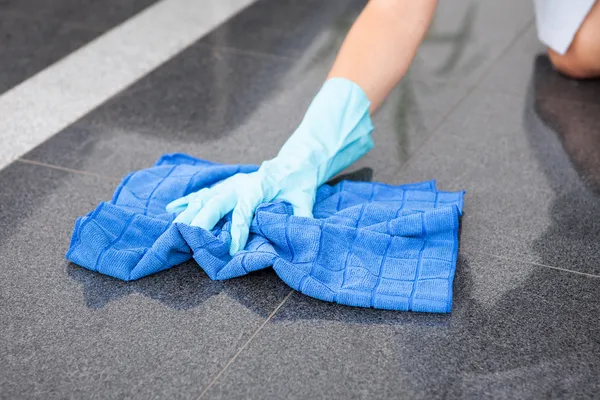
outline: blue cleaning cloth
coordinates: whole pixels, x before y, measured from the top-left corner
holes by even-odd
[[[452,287],[458,252],[458,230],[464,192],[438,192],[434,181],[397,186],[375,183],[344,181],[334,186],[324,185],[318,189],[312,218],[293,216],[292,207],[286,203],[262,204],[256,211],[246,247],[231,258],[229,254],[231,215],[224,217],[211,232],[182,223],[172,223],[176,216],[164,210],[170,201],[218,182],[239,172],[254,172],[258,167],[247,165],[221,165],[180,154],[164,155],[152,168],[135,172],[127,176],[117,188],[111,201],[102,203],[92,212],[76,221],[67,258],[78,265],[125,281],[134,280],[172,267],[193,257],[211,279],[222,280],[237,277],[272,266],[279,277],[291,287],[305,294],[322,300],[353,306],[426,312],[450,312],[452,304]]]

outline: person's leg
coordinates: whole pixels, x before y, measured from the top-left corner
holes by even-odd
[[[581,79],[600,77],[600,1],[596,1],[594,5],[579,29],[567,52],[563,56],[551,49],[548,49],[548,54],[551,61],[555,68],[560,72],[572,78]]]

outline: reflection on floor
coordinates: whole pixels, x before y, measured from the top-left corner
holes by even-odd
[[[597,398],[600,390],[600,261],[600,81],[572,81],[554,72],[536,38],[532,2],[457,0],[442,1],[433,26],[407,76],[374,118],[376,148],[345,172],[346,177],[396,184],[431,179],[447,190],[467,189],[452,313],[448,315],[413,314],[354,308],[321,302],[293,292],[270,271],[226,282],[213,282],[192,262],[134,282],[124,283],[67,263],[64,258],[75,219],[109,197],[123,174],[150,165],[164,152],[183,152],[225,163],[257,163],[273,155],[293,130],[322,81],[348,28],[365,1],[261,0],[247,8],[149,74],[0,171],[0,397],[13,398],[166,398]],[[15,62],[0,64],[0,92],[5,92],[149,5],[152,1],[55,1],[52,7],[31,1],[0,1],[0,55]]]

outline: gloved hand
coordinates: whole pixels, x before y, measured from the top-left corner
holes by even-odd
[[[249,227],[257,207],[263,202],[286,201],[292,205],[296,216],[311,217],[317,188],[365,154],[374,146],[370,135],[373,129],[369,113],[370,103],[362,89],[351,81],[341,78],[332,78],[325,83],[311,104],[301,124],[273,160],[264,161],[257,172],[246,174],[237,174],[209,188],[203,189],[176,200],[167,205],[167,212],[180,213],[174,222],[185,223],[211,230],[221,218],[233,210],[231,232],[230,255],[245,247],[249,233]]]

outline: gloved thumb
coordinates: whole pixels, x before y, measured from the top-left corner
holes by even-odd
[[[240,199],[233,211],[230,232],[231,236],[230,255],[232,256],[240,250],[244,249],[247,243],[250,225],[254,216],[254,213],[257,206],[247,199]]]

